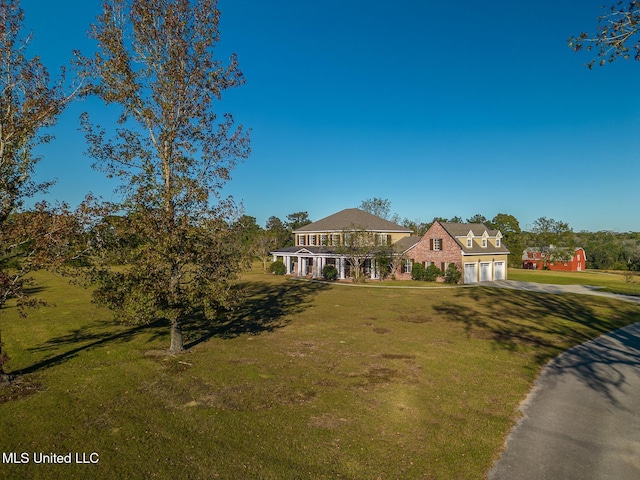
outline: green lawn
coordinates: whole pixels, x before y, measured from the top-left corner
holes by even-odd
[[[113,325],[109,312],[90,304],[88,292],[48,273],[39,275],[40,297],[57,305],[31,311],[28,319],[20,319],[11,307],[0,312],[3,343],[11,358],[7,369],[24,373],[17,382],[0,388],[0,451],[22,453],[99,453],[98,464],[0,464],[0,478],[25,479],[89,478],[234,479],[484,479],[515,419],[517,406],[529,391],[542,364],[566,348],[640,319],[640,306],[606,298],[569,295],[547,295],[482,287],[443,289],[358,288],[305,282],[253,272],[242,278],[248,297],[245,303],[217,325],[194,322],[187,330],[191,351],[176,357],[167,356],[168,328],[164,323],[145,327]]]

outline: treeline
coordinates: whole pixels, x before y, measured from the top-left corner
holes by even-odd
[[[587,268],[607,270],[623,270],[640,271],[640,232],[629,232],[623,233],[608,231],[588,232],[582,231],[575,234],[576,243],[584,248],[587,256]]]

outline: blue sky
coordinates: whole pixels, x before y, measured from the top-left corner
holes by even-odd
[[[256,217],[262,226],[268,217],[306,210],[314,221],[344,208],[357,207],[365,198],[389,198],[393,212],[413,220],[430,221],[434,216],[468,218],[479,212],[490,219],[499,212],[514,215],[525,229],[541,216],[567,222],[575,230],[640,231],[640,88],[640,62],[621,61],[590,71],[583,65],[591,58],[567,47],[568,36],[595,29],[603,0],[549,1],[500,0],[485,2],[326,0],[322,2],[283,0],[219,0],[222,13],[220,57],[236,51],[247,85],[227,92],[221,107],[252,131],[252,156],[237,168],[224,191],[243,203],[246,214]],[[89,190],[111,200],[115,184],[91,169],[92,160],[83,155],[86,147],[78,125],[78,114],[87,109],[96,119],[109,117],[95,101],[71,105],[54,130],[56,141],[38,150],[44,156],[38,167],[38,177],[59,179],[46,198],[78,203]],[[85,33],[100,9],[100,0],[23,0],[27,26],[36,35],[30,53],[38,53],[52,72],[71,57],[71,49],[91,49]]]

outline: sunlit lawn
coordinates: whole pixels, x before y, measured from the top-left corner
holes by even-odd
[[[176,357],[167,356],[168,328],[163,323],[146,327],[113,325],[109,312],[90,304],[88,292],[50,274],[40,274],[41,296],[57,305],[30,312],[28,320],[18,318],[12,308],[0,312],[3,342],[11,359],[7,369],[23,373],[11,386],[0,387],[0,449],[4,452],[99,453],[98,465],[0,464],[0,478],[25,479],[43,478],[284,479],[310,478],[393,479],[484,479],[514,421],[518,404],[529,391],[542,364],[566,348],[640,318],[638,305],[603,298],[569,295],[546,295],[485,287],[442,289],[376,289],[312,283],[257,273],[244,276],[247,301],[218,325],[194,322],[188,329],[190,352]]]

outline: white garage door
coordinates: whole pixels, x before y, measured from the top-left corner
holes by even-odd
[[[464,284],[477,283],[477,263],[468,263],[464,265]]]
[[[491,263],[487,262],[482,262],[484,263],[480,263],[480,282],[491,281]]]
[[[505,273],[505,263],[503,262],[495,262],[494,265],[494,280],[503,280],[506,278]]]

